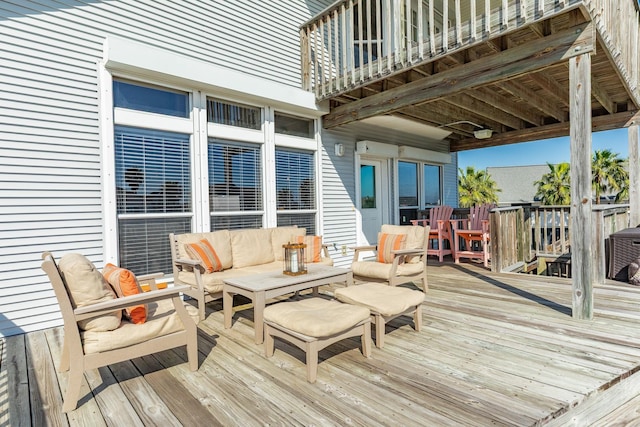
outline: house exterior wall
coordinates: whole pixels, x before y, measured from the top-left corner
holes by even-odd
[[[103,58],[105,40],[121,41],[132,46],[137,43],[166,54],[167,58],[182,57],[196,64],[212,65],[228,71],[221,79],[258,82],[264,81],[264,89],[285,87],[295,92],[300,86],[300,70],[298,26],[330,4],[332,0],[281,0],[270,2],[236,0],[218,3],[175,1],[170,3],[132,0],[106,1],[68,1],[61,3],[26,1],[0,4],[0,150],[0,337],[61,325],[57,302],[47,278],[40,268],[42,251],[51,251],[57,256],[70,252],[81,252],[99,267],[109,260],[109,243],[115,239],[109,217],[109,195],[104,183],[112,179],[103,146],[113,115],[104,99],[110,87],[104,87],[106,70]],[[342,246],[352,246],[356,243],[355,178],[354,158],[356,140],[376,137],[386,140],[396,138],[390,129],[388,135],[372,132],[322,131],[320,199],[320,230],[338,266],[348,266],[353,253],[342,256]],[[174,81],[159,71],[147,75],[140,68],[128,70],[130,76],[153,82]],[[455,163],[444,165],[444,185],[448,186],[457,169]],[[332,147],[339,142],[345,145],[345,156],[336,156]],[[180,64],[163,64],[185,74],[197,75],[197,70],[180,70]],[[457,196],[445,189],[445,203],[457,204]],[[429,149],[448,153],[448,146],[443,143]],[[260,89],[246,96],[265,97]],[[180,83],[191,87],[185,76]],[[206,87],[215,91],[215,84]]]
[[[203,2],[101,1],[88,0],[59,3],[29,1],[0,3],[0,112],[0,199],[2,206],[0,213],[0,335],[10,335],[60,325],[61,321],[56,300],[47,278],[40,268],[40,254],[47,249],[59,254],[73,251],[83,253],[99,266],[105,262],[103,184],[100,132],[99,69],[105,37],[115,36],[207,63],[215,64],[236,72],[295,88],[300,87],[298,26],[325,7],[330,1],[292,1],[258,2],[237,0],[216,4]]]

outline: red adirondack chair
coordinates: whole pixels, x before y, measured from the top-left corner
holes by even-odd
[[[453,254],[455,263],[459,263],[460,258],[464,258],[477,259],[483,262],[484,266],[488,268],[488,262],[490,258],[489,245],[490,241],[489,222],[489,217],[490,211],[496,206],[493,204],[484,204],[471,207],[469,219],[458,219],[450,221],[453,228],[454,242],[454,252]],[[463,240],[465,245],[463,250],[460,247],[460,241]]]
[[[450,220],[453,210],[451,206],[442,205],[434,207],[429,210],[429,219],[423,219],[411,220],[413,225],[430,225],[429,238],[429,246],[427,250],[428,255],[437,255],[441,263],[445,254],[453,254],[453,246]],[[444,242],[446,239],[449,243],[448,247],[445,247]],[[437,246],[432,246],[437,240]]]

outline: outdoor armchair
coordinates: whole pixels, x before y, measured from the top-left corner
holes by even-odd
[[[392,286],[414,281],[421,281],[425,292],[428,288],[427,279],[427,254],[429,227],[417,226],[403,226],[384,224],[379,232],[377,245],[353,247],[354,255],[351,267],[355,280],[373,282],[385,282]],[[394,249],[389,247],[389,242],[396,239],[388,237],[405,235],[403,247]],[[362,253],[374,251],[375,256],[369,259],[360,259]]]
[[[132,359],[157,352],[186,345],[189,366],[192,371],[198,370],[196,311],[188,312],[180,296],[187,286],[178,286],[157,290],[155,284],[155,276],[149,278],[141,277],[141,281],[151,281],[151,291],[117,298],[113,290],[93,264],[80,254],[67,254],[57,264],[51,253],[44,251],[42,267],[49,277],[59,304],[64,324],[64,340],[59,368],[61,372],[70,371],[62,411],[67,412],[76,408],[85,371]],[[146,321],[137,324],[124,318],[122,311],[128,307],[144,305],[146,312]]]
[[[454,252],[453,254],[455,263],[459,263],[460,258],[465,258],[474,259],[482,261],[485,267],[488,267],[488,262],[490,258],[490,253],[489,249],[490,241],[489,218],[491,209],[496,205],[493,204],[484,204],[471,207],[468,219],[457,219],[451,220],[454,236]],[[464,250],[460,245],[461,241],[464,242]]]
[[[452,240],[451,225],[450,221],[453,210],[452,206],[443,205],[434,207],[429,210],[429,219],[421,219],[411,220],[412,225],[427,225],[430,227],[429,236],[429,244],[433,241],[437,241],[437,246],[433,247],[430,244],[427,251],[428,255],[434,255],[438,256],[440,262],[443,262],[443,257],[448,254],[452,254],[454,246]],[[445,247],[444,240],[448,241],[448,247]]]

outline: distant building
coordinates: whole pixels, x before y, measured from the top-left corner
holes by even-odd
[[[498,205],[503,206],[539,203],[535,199],[537,188],[535,182],[540,180],[544,174],[549,173],[549,168],[546,164],[544,165],[517,166],[499,167],[487,167],[487,172],[496,183],[496,187],[501,190],[498,194]]]

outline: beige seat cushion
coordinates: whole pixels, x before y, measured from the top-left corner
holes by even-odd
[[[372,311],[387,316],[394,316],[420,304],[424,301],[425,295],[423,292],[400,287],[390,286],[384,284],[374,283],[365,283],[363,284],[335,289],[334,294],[335,298],[344,303],[359,305],[366,307]]]
[[[74,308],[82,307],[117,298],[116,294],[104,277],[86,257],[80,254],[74,253],[63,255],[58,265],[60,273],[67,286],[70,296],[71,302]],[[84,320],[78,322],[79,327],[84,330],[107,331],[115,329],[120,325],[122,314],[122,310],[116,310],[114,312]]]
[[[180,259],[190,259],[191,257],[187,252],[185,248],[185,243],[196,243],[203,239],[208,240],[211,244],[222,265],[222,269],[227,269],[232,267],[233,263],[230,235],[229,230],[219,230],[221,231],[198,233],[191,233],[176,235],[176,239],[178,243],[178,253]]]
[[[280,227],[270,228],[271,232],[271,235],[273,251],[275,261],[283,261],[284,257],[284,250],[282,246],[290,242],[297,242],[297,236],[302,236],[306,235],[306,228],[296,227],[290,226],[292,227]]]
[[[358,261],[352,263],[351,268],[355,276],[360,276],[387,280],[391,278],[391,274],[392,264],[386,263],[381,263],[373,261]],[[398,265],[395,275],[402,276],[413,275],[421,273],[425,268],[424,263],[406,263]]]
[[[406,234],[407,236],[404,247],[406,249],[423,249],[425,244],[425,228],[422,226],[413,226],[411,225],[407,226],[384,224],[381,228],[381,233],[396,234]],[[412,257],[407,257],[406,262],[409,263],[416,263],[420,261],[420,256],[414,256]]]
[[[230,232],[231,236],[231,244],[233,260],[233,268],[240,268],[255,265],[270,263],[275,261],[271,237],[272,231],[269,229],[247,229],[243,230],[233,230]]]
[[[307,336],[319,338],[331,336],[350,329],[360,322],[369,318],[370,312],[368,308],[346,304],[333,300],[327,300],[320,298],[311,298],[298,301],[277,303],[266,307],[264,311],[264,319],[287,329]]]
[[[424,243],[425,239],[425,231],[424,227],[420,226],[407,226],[384,224],[381,228],[381,232],[391,234],[406,234],[407,238],[405,242],[405,249],[419,249],[423,248]]]
[[[121,348],[127,347],[134,344],[144,342],[156,337],[167,335],[184,329],[182,322],[175,311],[172,300],[163,300],[147,304],[148,305],[147,320],[144,324],[134,324],[126,320],[121,323],[120,327],[114,330],[105,332],[85,331],[82,335],[83,344],[85,353],[96,353]],[[197,324],[199,318],[197,309],[189,305],[185,305],[189,314]]]

